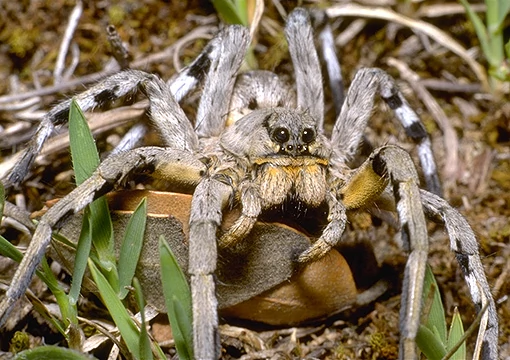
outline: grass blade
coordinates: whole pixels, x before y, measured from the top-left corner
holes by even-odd
[[[499,0],[498,3],[498,8],[499,14],[498,23],[500,27],[502,27],[505,19],[510,12],[510,1],[506,0]]]
[[[129,315],[126,309],[117,295],[117,291],[115,291],[105,277],[91,260],[89,260],[89,268],[93,278],[99,290],[103,302],[107,308],[122,336],[129,350],[135,357],[139,358],[140,350],[140,346],[139,342],[140,332],[134,322]]]
[[[454,347],[462,339],[464,334],[464,330],[462,320],[458,311],[457,307],[455,307],[451,325],[449,331],[447,347],[448,351]],[[451,359],[456,360],[466,360],[466,344],[464,340],[462,344],[459,348],[452,356]]]
[[[193,359],[192,342],[192,322],[191,295],[189,286],[184,275],[177,262],[177,261],[164,237],[161,235],[159,243],[161,270],[162,281],[166,306],[176,346],[176,349],[180,359]]]
[[[476,12],[471,7],[467,0],[459,0],[464,7],[467,15],[469,19],[473,25],[481,46],[483,52],[488,62],[493,66],[499,65],[494,63],[493,55],[491,51],[490,42],[487,31],[483,22]]]
[[[416,338],[416,343],[424,355],[430,360],[441,360],[446,353],[446,349],[438,337],[427,327],[423,325],[420,325]]]
[[[246,5],[239,7],[238,5],[239,1],[225,0],[212,0],[213,5],[223,21],[229,24],[241,24],[248,27],[248,22],[246,14]]]
[[[447,325],[445,316],[444,309],[439,291],[438,285],[433,274],[431,268],[427,264],[424,282],[424,289],[423,298],[426,299],[430,296],[428,292],[433,290],[432,301],[426,324],[427,327],[434,332],[436,332],[441,340],[446,344],[447,334]]]
[[[82,221],[82,225],[80,234],[77,245],[71,286],[69,293],[69,299],[72,304],[76,304],[78,300],[80,293],[83,277],[84,276],[91,248],[92,241],[90,211],[88,207],[84,211],[84,215]]]
[[[152,360],[153,358],[150,341],[146,326],[144,307],[145,309],[145,302],[144,300],[141,286],[137,278],[133,278],[133,286],[135,289],[135,295],[138,306],[140,310],[141,321],[140,344],[140,359],[145,360]]]
[[[65,329],[69,324],[69,320],[74,321],[76,318],[76,313],[74,307],[70,306],[66,293],[59,284],[55,276],[49,267],[45,258],[44,257],[41,263],[42,271],[38,269],[36,271],[37,276],[46,284],[55,297],[62,313],[63,323],[59,320],[51,316],[51,318],[47,318],[49,322],[53,324],[58,331],[67,339],[67,335]],[[0,235],[0,254],[17,262],[21,262],[23,255],[19,250],[6,239]]]
[[[119,298],[122,299],[128,294],[128,288],[131,284],[139,259],[143,243],[147,216],[147,202],[145,197],[140,203],[130,218],[125,230],[124,238],[121,247],[118,266],[119,274]]]
[[[88,179],[98,166],[100,161],[94,139],[91,133],[83,113],[77,103],[73,99],[70,106],[69,115],[69,125],[70,147],[74,172],[77,186],[81,184],[87,179]]]
[[[52,360],[56,359],[63,360],[91,360],[96,358],[91,355],[80,353],[74,350],[69,349],[51,345],[46,345],[23,351],[17,354],[14,358],[14,360]]]
[[[96,169],[100,161],[96,145],[85,118],[77,103],[73,100],[70,105],[69,124],[70,148],[77,186],[89,178]],[[94,225],[90,230],[92,239],[100,261],[100,266],[103,271],[108,274],[110,282],[114,284],[117,280],[116,267],[115,263],[116,259],[113,247],[113,229],[107,203],[105,199],[101,198],[89,205],[90,211],[90,223]]]

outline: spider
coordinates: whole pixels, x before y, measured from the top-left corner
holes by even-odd
[[[477,311],[487,304],[486,327],[483,333],[482,353],[483,359],[497,359],[498,322],[495,306],[479,255],[477,241],[467,221],[440,196],[419,188],[418,175],[409,154],[398,146],[386,145],[375,149],[360,167],[351,169],[348,165],[357,152],[377,94],[392,108],[409,136],[417,143],[427,182],[434,192],[438,191],[435,167],[426,131],[390,76],[378,68],[365,68],[358,71],[351,84],[329,139],[323,131],[324,106],[322,76],[309,15],[306,10],[297,8],[288,16],[285,31],[295,72],[296,94],[272,72],[252,72],[237,76],[250,39],[247,30],[240,26],[229,26],[220,31],[193,63],[168,84],[153,74],[133,70],[123,71],[106,79],[75,97],[82,109],[86,110],[118,98],[139,88],[149,99],[149,114],[165,142],[166,147],[143,147],[116,153],[106,158],[91,177],[52,207],[40,220],[30,245],[0,306],[1,322],[5,320],[12,306],[23,294],[50,241],[52,231],[60,226],[63,221],[137,172],[146,172],[176,185],[194,187],[189,224],[189,269],[192,293],[194,356],[198,359],[213,359],[219,356],[218,320],[214,278],[217,262],[217,247],[232,247],[244,239],[260,216],[272,211],[301,212],[303,208],[327,207],[327,223],[315,243],[297,257],[298,264],[318,260],[339,243],[347,221],[346,212],[382,204],[397,211],[404,245],[409,254],[405,270],[400,316],[400,359],[417,359],[415,340],[419,325],[424,275],[428,252],[428,239],[425,216],[444,223],[450,238],[450,246],[460,265]],[[23,179],[36,154],[55,126],[66,122],[70,101],[65,101],[51,110],[43,119],[33,140],[5,183],[16,183]],[[198,84],[204,82],[194,127],[178,104],[179,100]],[[218,236],[224,210],[236,204],[241,206],[241,215],[228,231]],[[323,53],[329,64],[335,63],[325,46]],[[328,65],[330,81],[337,79],[334,68]],[[239,109],[240,120],[231,117]]]

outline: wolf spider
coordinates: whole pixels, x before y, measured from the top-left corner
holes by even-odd
[[[230,247],[243,240],[260,216],[268,211],[314,208],[324,205],[328,208],[327,224],[314,244],[298,256],[297,263],[316,261],[339,243],[347,221],[346,211],[374,206],[375,202],[384,203],[398,214],[403,242],[410,255],[405,270],[400,316],[400,359],[417,359],[415,340],[419,325],[424,276],[428,252],[428,238],[425,216],[443,222],[449,234],[451,248],[462,270],[477,311],[481,310],[484,302],[488,302],[487,322],[482,345],[483,359],[497,359],[498,325],[496,309],[478,252],[478,243],[467,221],[442,198],[432,192],[420,189],[418,176],[409,154],[397,146],[388,145],[377,148],[360,167],[352,169],[347,165],[356,155],[373,108],[374,99],[378,94],[395,113],[408,135],[416,142],[426,180],[433,192],[438,192],[437,176],[428,136],[421,122],[388,74],[378,68],[364,68],[358,71],[349,89],[329,139],[323,131],[324,106],[323,82],[308,11],[296,8],[287,19],[285,31],[295,72],[296,92],[271,72],[257,71],[237,75],[250,40],[247,29],[240,26],[227,26],[217,34],[193,63],[168,84],[156,76],[142,71],[128,70],[109,77],[75,97],[81,108],[87,110],[111,101],[138,89],[149,98],[149,114],[165,143],[165,147],[141,147],[111,155],[103,161],[93,175],[55,205],[40,219],[31,243],[0,306],[1,321],[5,321],[11,307],[24,293],[50,241],[51,234],[64,220],[136,173],[145,172],[174,184],[194,186],[189,225],[189,272],[191,276],[194,352],[197,359],[213,359],[219,356],[218,318],[214,276],[217,262],[217,247]],[[66,123],[70,101],[64,101],[45,116],[22,158],[4,182],[8,184],[22,181],[38,151],[55,126]],[[177,102],[199,83],[203,83],[203,91],[193,126]],[[238,203],[242,209],[240,217],[226,233],[217,236],[224,209]],[[234,109],[242,113],[241,118],[229,125]],[[328,67],[330,79],[337,79],[334,67]],[[332,62],[331,52],[324,51],[326,61]]]

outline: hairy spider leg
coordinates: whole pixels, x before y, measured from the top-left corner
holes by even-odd
[[[315,32],[318,33],[319,54],[326,67],[330,90],[335,108],[336,117],[340,114],[341,108],[344,101],[344,88],[343,79],[341,71],[341,65],[338,59],[337,52],[331,26],[327,14],[322,10],[311,10],[311,16]]]
[[[397,117],[404,127],[406,133],[418,146],[418,153],[426,181],[427,187],[430,191],[439,195],[442,193],[436,165],[433,155],[430,139],[420,119],[411,107],[396,85],[394,79],[381,69],[373,68],[363,68],[357,72],[348,91],[347,95],[335,124],[332,135],[332,142],[334,150],[333,163],[344,164],[350,161],[357,152],[365,129],[372,113],[375,97],[378,93],[382,98],[395,113]]]
[[[483,338],[482,347],[482,359],[498,359],[498,315],[494,300],[485,273],[480,257],[479,250],[479,244],[473,231],[464,217],[446,201],[440,197],[425,190],[421,190],[421,199],[425,213],[428,217],[443,222],[448,233],[450,241],[450,248],[455,255],[466,280],[472,300],[474,302],[476,311],[479,313],[487,302],[487,324],[485,329],[482,329]]]
[[[150,75],[142,71],[132,70],[126,70],[110,76],[74,97],[82,111],[88,111],[134,92],[142,81]],[[19,183],[26,177],[32,164],[45,142],[53,133],[56,126],[67,124],[71,99],[62,102],[51,109],[42,119],[34,135],[25,150],[7,178],[1,180],[6,187]],[[200,55],[174,79],[169,83],[170,91],[178,102],[203,80],[211,65],[221,53],[216,50],[222,44],[221,31],[204,49]],[[133,134],[128,134],[117,152],[127,149],[137,142],[131,138],[141,136],[144,132],[138,127]]]
[[[289,48],[290,54],[294,68],[297,94],[297,108],[306,111],[316,120],[318,125],[322,132],[324,119],[324,100],[322,78],[321,70],[317,53],[314,43],[313,32],[308,13],[305,9],[296,8],[288,17],[285,28],[285,33]]]
[[[51,240],[52,230],[57,229],[64,220],[80,211],[94,200],[112,190],[117,183],[127,180],[131,174],[142,171],[159,173],[163,168],[166,178],[170,180],[192,184],[196,184],[206,171],[205,165],[190,152],[174,149],[155,147],[143,147],[109,157],[102,162],[92,176],[59,201],[45,213],[39,222],[31,242],[13,278],[12,282],[0,304],[0,326],[5,322],[14,304],[25,292]],[[182,169],[186,169],[184,175]]]
[[[228,115],[235,81],[251,39],[246,28],[241,26],[230,26],[221,32],[217,40],[219,44],[213,48],[211,60],[210,69],[205,79],[204,87],[197,112],[195,131],[199,137],[215,137],[219,136],[225,127],[226,122]]]

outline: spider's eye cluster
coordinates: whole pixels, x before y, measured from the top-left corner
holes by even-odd
[[[305,128],[302,133],[301,135],[301,139],[303,143],[308,144],[315,140],[315,132],[313,129],[309,128]]]
[[[272,136],[275,141],[279,143],[283,143],[287,142],[290,138],[290,135],[288,129],[282,127],[278,127],[273,131]]]

